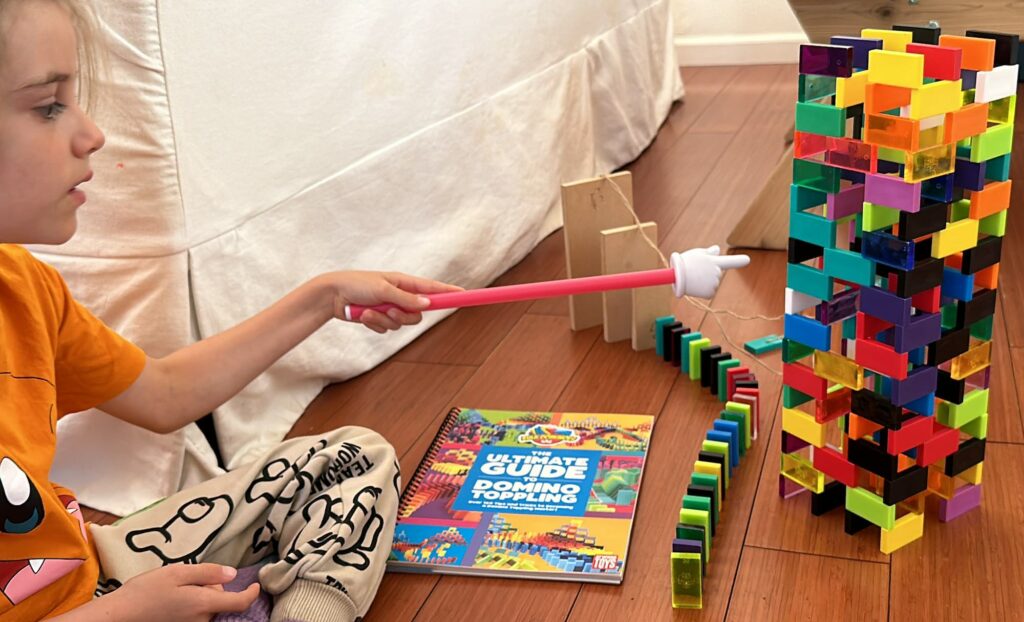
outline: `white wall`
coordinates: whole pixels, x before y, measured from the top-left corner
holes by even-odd
[[[808,41],[786,0],[672,0],[675,25],[675,43],[680,64],[685,66],[796,63],[799,44]]]

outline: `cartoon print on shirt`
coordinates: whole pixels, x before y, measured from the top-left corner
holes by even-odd
[[[0,533],[15,534],[24,534],[30,532],[42,523],[44,516],[44,509],[42,499],[38,491],[26,473],[10,458],[5,456],[0,461]]]
[[[36,558],[32,559],[0,560],[0,595],[6,598],[12,605],[16,605],[79,567],[85,560],[81,558]],[[5,495],[4,501],[10,501],[12,497],[19,499],[17,486],[11,487],[17,480],[10,477],[12,472],[9,465],[0,475],[3,485],[0,494]],[[74,515],[82,527],[83,538],[85,538],[85,529],[79,505],[73,497],[61,495],[60,499],[68,513]],[[2,460],[14,464],[8,457]]]
[[[188,501],[179,508],[176,514],[161,527],[148,528],[129,532],[126,537],[126,543],[132,550],[141,553],[148,551],[160,558],[164,564],[180,563],[197,564],[199,555],[214,539],[228,519],[233,509],[233,502],[227,494],[215,497],[202,497]]]
[[[376,510],[376,501],[383,492],[380,488],[369,486],[359,491],[354,497],[348,511],[344,515],[346,501],[326,494],[314,498],[301,512],[306,524],[293,539],[284,558],[285,562],[293,564],[310,555],[325,555],[336,546],[341,546],[333,553],[333,561],[339,565],[364,570],[370,566],[370,560],[366,553],[376,550],[379,536],[384,526],[384,520]]]

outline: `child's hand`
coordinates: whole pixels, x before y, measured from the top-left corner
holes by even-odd
[[[138,576],[126,582],[120,589],[98,600],[110,599],[115,601],[116,619],[146,622],[155,619],[181,621],[200,621],[207,622],[217,613],[238,613],[246,611],[259,594],[259,583],[254,583],[242,592],[226,592],[221,585],[232,580],[236,573],[235,569],[217,564],[204,563],[195,565],[177,564],[161,567]]]
[[[334,316],[339,319],[344,319],[345,304],[355,304],[368,306],[390,303],[402,308],[390,310],[387,314],[371,310],[364,312],[358,321],[378,333],[399,329],[403,325],[412,325],[420,322],[422,318],[420,311],[428,306],[430,300],[417,294],[428,294],[457,291],[461,288],[432,280],[395,272],[365,272],[347,271],[327,274],[320,277],[329,280],[335,292],[334,303]]]

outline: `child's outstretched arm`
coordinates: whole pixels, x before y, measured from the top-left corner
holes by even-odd
[[[418,295],[454,291],[460,288],[439,282],[398,273],[360,272],[335,272],[319,276],[305,283],[265,310],[231,329],[186,347],[160,359],[149,358],[141,375],[126,391],[99,407],[112,415],[155,432],[168,433],[198,419],[231,398],[273,363],[330,320],[343,318],[346,304],[370,305],[392,303],[402,308],[387,313],[369,312],[360,318],[360,322],[379,333],[420,322],[420,311],[430,303],[427,299]]]

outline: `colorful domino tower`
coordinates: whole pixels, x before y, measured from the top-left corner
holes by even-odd
[[[785,309],[780,495],[787,498],[809,490],[814,516],[843,507],[846,533],[853,534],[873,524],[880,528],[880,549],[887,554],[922,536],[927,497],[936,497],[939,521],[951,520],[980,505],[988,414],[992,337],[1000,256],[1011,194],[1010,165],[1018,75],[1019,36],[970,31],[964,36],[941,35],[938,28],[897,26],[890,30],[864,29],[858,37],[833,37],[828,45],[802,45],[796,115]]]

